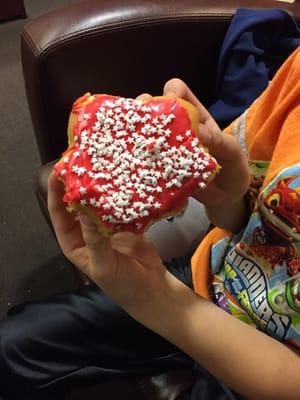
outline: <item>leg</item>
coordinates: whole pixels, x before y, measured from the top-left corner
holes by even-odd
[[[50,389],[70,386],[84,382],[158,371],[168,368],[174,368],[192,364],[191,360],[174,346],[140,324],[131,318],[100,291],[94,284],[75,293],[58,295],[49,301],[22,305],[12,310],[0,326],[0,349],[1,353],[0,368],[1,381],[5,383],[5,392],[9,393],[13,390],[14,395],[27,392],[46,392]],[[171,263],[169,267],[177,274],[182,274],[182,265],[177,263]],[[3,390],[2,383],[0,389],[0,395]]]

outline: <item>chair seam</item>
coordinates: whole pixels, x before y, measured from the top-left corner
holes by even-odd
[[[169,24],[176,21],[189,22],[214,18],[218,22],[230,19],[227,17],[232,17],[231,13],[219,15],[213,13],[189,14],[187,15],[173,14],[171,16],[165,17],[160,16],[141,19],[137,19],[129,21],[122,21],[109,23],[88,28],[83,28],[67,34],[48,42],[44,49],[37,46],[33,42],[26,27],[23,32],[23,36],[25,40],[30,46],[34,53],[40,57],[44,57],[56,49],[60,47],[63,42],[63,45],[68,44],[70,40],[76,38],[76,36],[80,36],[80,40],[93,35],[105,33],[108,31],[120,30],[121,31],[133,29],[140,26],[148,26],[162,24]]]

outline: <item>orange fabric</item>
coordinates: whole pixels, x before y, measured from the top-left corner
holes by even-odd
[[[252,105],[247,112],[244,122],[245,128],[243,133],[248,154],[249,160],[259,160],[270,161],[270,165],[262,187],[265,187],[280,171],[289,166],[300,162],[300,48],[298,48],[288,59],[277,73],[273,80],[265,91]],[[223,237],[229,235],[224,231],[216,228],[210,232],[197,249],[192,259],[192,273],[195,291],[205,297],[209,298],[209,286],[212,278],[210,270],[210,256],[211,246]],[[223,131],[229,134],[234,134],[235,129],[239,121],[236,121]]]
[[[271,160],[270,166],[264,184],[264,186],[282,170],[288,166],[299,162],[300,109],[300,49],[297,49],[289,58],[278,72],[274,79],[270,84],[268,88],[252,106],[249,110],[246,123],[246,142],[249,153],[249,159],[254,160]]]
[[[210,285],[212,275],[210,269],[210,251],[211,245],[226,235],[226,231],[218,228],[215,228],[206,236],[200,244],[198,248],[192,258],[191,265],[192,263],[192,277],[195,291],[206,299],[210,299],[209,287]]]

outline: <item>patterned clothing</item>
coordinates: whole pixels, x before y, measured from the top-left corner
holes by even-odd
[[[222,308],[236,317],[300,351],[300,152],[299,148],[300,136],[300,49],[298,48],[283,65],[265,91],[251,107],[224,131],[236,136],[249,162],[252,183],[246,196],[250,217],[247,225],[237,236],[218,228],[213,229],[201,243],[192,259],[193,279],[196,292],[212,300]]]

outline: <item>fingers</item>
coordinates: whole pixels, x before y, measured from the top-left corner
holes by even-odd
[[[110,238],[104,237],[99,231],[96,224],[88,217],[86,215],[80,214],[79,218],[83,239],[86,246],[89,257],[89,267],[86,272],[92,280],[96,282],[98,285],[102,286],[105,282],[111,275],[109,270],[111,266],[115,264],[116,260],[116,255],[111,246],[111,242]]]
[[[208,128],[217,132],[220,132],[220,129],[217,124],[207,110],[197,98],[191,90],[186,84],[186,83],[181,80],[177,78],[173,78],[167,82],[164,87],[164,91],[163,92],[165,96],[173,96],[181,98],[188,101],[194,105],[199,111],[200,115],[200,123],[207,126]]]
[[[185,99],[193,104],[198,108],[205,110],[205,109],[197,98],[185,83],[181,80],[177,78],[174,78],[166,82],[163,92],[165,96],[173,96]]]
[[[99,248],[103,246],[104,243],[109,242],[109,239],[100,234],[100,233],[96,224],[87,216],[83,214],[80,214],[79,219],[81,226],[83,238],[86,244],[90,250],[94,252],[98,252]]]
[[[133,259],[148,268],[156,268],[158,263],[162,263],[161,259],[158,254],[154,246],[150,241],[145,235],[130,233],[132,232],[121,232],[123,233],[118,233],[112,236],[111,243],[112,247],[115,251]]]
[[[186,84],[182,80],[175,78],[170,80],[165,84],[164,91],[164,95],[169,95],[179,97],[189,101],[197,107],[200,112],[199,138],[202,144],[209,149],[210,153],[219,161],[233,161],[238,157],[243,157],[242,152],[238,143],[235,138],[227,134],[223,134],[217,124],[206,109],[200,102]]]
[[[234,162],[237,158],[243,157],[243,154],[239,144],[236,139],[232,136],[221,132],[217,132],[209,129],[205,126],[200,125],[199,132],[199,138],[202,145],[208,148],[211,155],[214,156],[222,165],[222,162],[229,161]]]
[[[135,99],[140,100],[146,102],[150,100],[152,97],[151,95],[147,93],[144,93],[140,95]]]
[[[217,198],[225,193],[229,193],[233,198],[239,196],[247,190],[249,182],[249,174],[247,161],[237,140],[232,135],[223,134],[217,124],[208,112],[184,82],[179,79],[172,79],[166,83],[164,90],[164,95],[171,95],[179,97],[189,101],[197,107],[200,113],[200,120],[198,136],[201,144],[208,148],[211,155],[215,157],[222,168],[221,172],[214,178],[214,185],[211,185],[209,192],[202,192],[200,196],[204,203],[210,202],[212,198]]]

